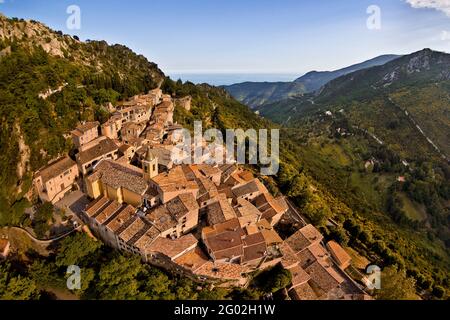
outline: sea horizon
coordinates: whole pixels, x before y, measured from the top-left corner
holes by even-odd
[[[180,79],[184,82],[189,81],[195,84],[207,83],[216,86],[225,86],[245,82],[290,82],[302,76],[302,73],[218,73],[196,73],[188,72],[184,73],[180,72],[168,72],[167,74],[171,79],[175,81]]]

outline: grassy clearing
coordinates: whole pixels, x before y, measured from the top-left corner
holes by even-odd
[[[5,236],[9,239],[11,243],[11,247],[13,252],[17,252],[22,258],[26,259],[25,254],[28,251],[32,250],[43,256],[48,256],[49,252],[46,249],[47,246],[42,245],[34,241],[23,231],[16,229],[6,228],[2,228],[4,229],[0,229],[0,237]]]
[[[403,193],[402,192],[399,196],[403,203],[403,210],[407,216],[409,218],[415,221],[419,221],[419,222],[423,221],[427,219],[427,216],[426,211],[424,205],[421,205],[416,203],[412,201]]]
[[[355,250],[354,249],[349,247],[345,247],[346,252],[351,256],[352,260],[352,266],[360,270],[364,270],[371,262],[365,257],[361,255]]]

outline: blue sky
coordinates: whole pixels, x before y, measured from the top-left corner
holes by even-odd
[[[404,0],[270,0],[68,0],[3,0],[0,4],[0,11],[6,15],[38,20],[55,29],[87,39],[105,40],[111,43],[122,43],[155,62],[166,72],[296,73],[300,74],[312,70],[332,70],[365,60],[381,54],[402,54],[417,51],[427,47],[437,50],[450,52],[450,18],[441,10],[422,8],[414,8]],[[67,7],[74,4],[81,8],[81,30],[66,29]],[[369,30],[365,24],[369,16],[365,10],[373,3],[381,8],[381,30]],[[418,0],[407,0],[414,4]]]

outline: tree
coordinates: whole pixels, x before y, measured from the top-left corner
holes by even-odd
[[[243,289],[237,288],[230,293],[230,297],[234,300],[242,301],[243,300],[248,300],[252,301],[255,300],[259,300],[261,296],[261,292],[255,289],[249,289],[251,288]]]
[[[197,298],[197,294],[193,289],[193,285],[194,285],[192,281],[186,278],[181,278],[175,283],[174,284],[172,288],[174,292],[176,301],[177,300],[196,300]]]
[[[97,295],[97,298],[105,300],[119,300],[140,299],[144,299],[146,296],[139,293],[139,282],[137,281],[138,275],[144,272],[144,267],[141,263],[139,257],[131,256],[116,255],[107,263],[101,266],[98,279],[95,283],[94,289]]]
[[[349,238],[346,232],[340,227],[336,227],[331,231],[330,236],[331,238],[343,246],[347,246],[349,241]]]
[[[79,266],[83,264],[83,259],[96,251],[100,248],[102,244],[98,241],[92,239],[84,233],[77,233],[76,234],[65,238],[60,244],[56,258],[56,263],[57,267],[75,265],[79,265]]]
[[[301,174],[299,175],[298,175],[293,179],[291,184],[289,188],[289,191],[287,195],[291,197],[306,197],[308,191],[309,183],[306,177],[302,174]]]
[[[4,300],[24,300],[39,299],[39,291],[34,281],[27,277],[23,277],[19,275],[18,277],[13,277],[9,280],[5,290],[3,294],[0,294],[0,298]]]
[[[0,300],[23,300],[38,299],[40,295],[36,284],[34,280],[26,276],[16,274],[11,270],[11,266],[8,264],[0,265]]]
[[[434,286],[432,291],[433,295],[440,299],[441,299],[445,296],[446,292],[444,288],[440,286]]]
[[[319,226],[324,226],[327,220],[327,219],[331,217],[331,210],[327,204],[320,196],[316,194],[312,194],[308,199],[308,203],[304,206],[303,211],[311,220],[314,225]]]
[[[292,276],[291,272],[283,268],[281,264],[279,264],[269,270],[267,270],[258,275],[254,280],[253,286],[257,288],[261,288],[262,291],[266,293],[274,293],[288,286],[292,281]]]
[[[30,267],[28,271],[31,278],[38,284],[43,287],[51,286],[52,287],[62,287],[65,283],[64,278],[58,274],[58,269],[54,262],[38,259],[36,259]]]
[[[199,294],[198,295],[198,300],[227,300],[230,298],[227,298],[228,292],[225,288],[215,288],[212,290],[201,290]]]
[[[50,221],[52,220],[54,208],[52,204],[50,202],[46,202],[40,206],[37,210],[33,221],[34,229],[38,238],[43,238],[47,233],[50,229]]]
[[[174,297],[170,290],[171,281],[167,275],[158,269],[151,267],[147,267],[144,272],[143,279],[147,279],[145,280],[143,289],[145,293],[149,299],[154,300],[160,299],[169,300],[174,299]]]
[[[418,298],[416,294],[415,284],[415,280],[411,278],[407,277],[405,270],[399,270],[395,267],[386,267],[381,273],[381,289],[375,293],[377,300],[417,300]]]
[[[275,267],[265,286],[265,291],[268,293],[274,293],[288,286],[292,281],[292,275],[289,270],[284,269],[280,264],[279,266]]]

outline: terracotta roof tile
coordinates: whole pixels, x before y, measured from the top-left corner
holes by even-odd
[[[243,243],[242,238],[245,234],[239,223],[238,219],[233,219],[221,224],[215,225],[210,228],[204,228],[202,231],[205,244],[213,253],[216,260],[229,259],[233,259],[243,255]]]
[[[283,241],[276,231],[273,228],[267,220],[264,219],[257,223],[257,225],[259,230],[262,234],[268,246],[272,245],[277,244],[283,243]]]
[[[192,211],[195,211],[199,209],[198,203],[194,197],[191,193],[185,193],[187,194],[182,194],[173,199],[166,204],[168,210],[173,216],[177,220],[181,219],[187,214]]]
[[[264,258],[267,254],[267,246],[265,242],[264,238],[261,233],[251,235],[247,236],[244,240],[244,254],[242,262],[248,262]]]
[[[282,257],[282,262],[281,260],[282,265],[285,269],[289,269],[294,267],[298,265],[299,263],[298,259],[295,253],[290,247],[288,244],[284,243],[280,245],[280,250],[283,256]]]
[[[135,208],[129,205],[128,205],[118,214],[113,217],[113,218],[106,222],[106,227],[112,231],[114,233],[119,233],[120,229],[128,223],[132,218],[136,216],[135,214],[136,210]]]
[[[319,231],[312,225],[308,225],[303,228],[296,232],[296,233],[286,240],[286,243],[292,248],[294,252],[298,253],[315,243],[320,243],[323,239],[323,237]]]
[[[139,232],[148,225],[139,217],[138,218],[120,233],[119,236],[123,241],[127,243],[128,242]]]
[[[333,256],[341,266],[343,266],[349,264],[352,260],[350,256],[338,243],[334,241],[330,241],[327,245],[331,252]]]
[[[192,250],[185,254],[177,258],[174,262],[183,267],[195,273],[198,269],[206,263],[209,262],[209,258],[207,256],[200,247],[197,246],[194,250]]]
[[[90,203],[85,210],[86,214],[91,218],[93,218],[99,214],[100,214],[103,209],[104,208],[112,202],[112,201],[105,197],[102,197]]]
[[[235,197],[243,197],[248,195],[253,194],[260,192],[256,181],[257,179],[254,180],[249,182],[243,185],[239,185],[231,189]]]
[[[225,280],[241,280],[244,273],[248,272],[248,268],[237,264],[221,263],[214,263],[210,261],[204,264],[195,271],[195,274],[201,276]]]
[[[96,159],[113,152],[118,151],[118,146],[110,139],[106,138],[98,142],[98,144],[84,151],[80,152],[77,156],[77,161],[82,165],[86,164]]]
[[[137,241],[133,244],[143,252],[145,252],[148,247],[160,236],[160,232],[156,227],[152,226],[150,226],[140,238],[136,240]]]
[[[76,163],[68,157],[64,157],[57,160],[49,164],[45,167],[41,169],[36,173],[35,177],[42,177],[42,180],[44,184],[48,181],[64,173],[68,170],[76,166]],[[77,170],[79,169],[74,168]]]
[[[292,287],[294,288],[298,286],[308,282],[311,278],[309,274],[303,269],[299,266],[298,265],[293,268],[289,270],[291,272],[292,276]]]
[[[298,286],[289,291],[289,295],[295,300],[317,300],[318,298],[317,294],[315,292],[312,288],[308,283],[304,283],[304,284]]]
[[[160,237],[155,240],[146,250],[147,253],[155,252],[163,254],[173,260],[178,258],[184,253],[188,250],[193,250],[195,246],[197,246],[198,240],[191,234],[182,237],[178,239],[174,240],[169,239]]]
[[[93,174],[87,180],[93,181],[99,179],[105,184],[115,189],[123,188],[142,196],[148,190],[148,183],[143,177],[141,170],[130,165],[120,163],[108,160],[104,160],[99,163],[95,169]]]
[[[101,124],[98,122],[86,122],[86,123],[79,125],[72,133],[76,135],[80,133],[82,134],[88,132],[88,131],[98,127]]]
[[[318,260],[304,270],[311,276],[312,281],[319,287],[326,292],[327,292],[335,288],[343,282],[344,280],[333,268],[330,264],[322,263]]]
[[[327,253],[320,243],[316,243],[318,244],[313,245],[298,253],[297,256],[299,258],[300,264],[304,269],[313,263],[318,260],[324,260],[322,261],[328,262],[329,261],[329,257]]]
[[[236,218],[236,214],[234,210],[228,200],[225,194],[219,194],[206,208],[207,218],[209,225],[214,225],[226,222],[226,221],[231,220]]]
[[[159,230],[162,232],[165,232],[177,226],[178,223],[170,213],[168,209],[164,206],[159,206],[147,215],[147,219]]]
[[[120,204],[116,201],[112,201],[108,206],[104,208],[100,214],[95,217],[95,219],[98,223],[102,225],[109,219],[118,211],[123,208],[121,204]]]

